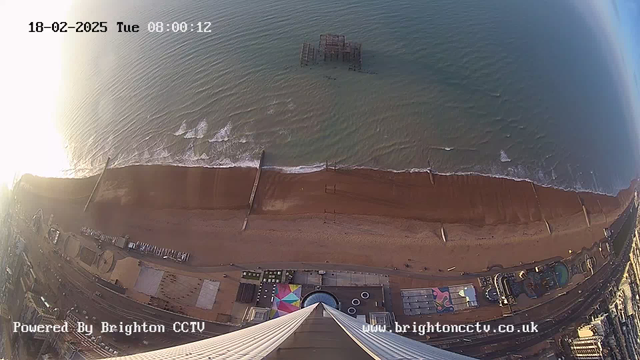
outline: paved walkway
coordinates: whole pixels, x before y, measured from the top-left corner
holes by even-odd
[[[135,257],[143,261],[194,273],[213,273],[237,271],[241,270],[274,269],[308,270],[343,271],[347,271],[398,276],[427,280],[468,280],[483,276],[493,275],[502,272],[509,272],[521,270],[533,267],[555,261],[559,261],[563,259],[562,257],[556,257],[514,267],[508,268],[494,268],[488,271],[479,273],[469,273],[462,275],[454,271],[450,272],[443,272],[442,275],[428,274],[400,269],[395,270],[393,269],[352,264],[315,263],[309,262],[268,262],[237,264],[231,264],[209,267],[197,267],[169,262],[145,256],[132,252],[131,256]]]

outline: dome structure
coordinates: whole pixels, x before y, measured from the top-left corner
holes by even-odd
[[[338,309],[338,300],[331,294],[327,292],[323,291],[317,291],[309,294],[303,299],[302,308],[305,308],[317,303],[322,303],[333,308]]]

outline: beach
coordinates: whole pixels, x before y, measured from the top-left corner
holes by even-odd
[[[433,175],[433,184],[429,173],[394,172],[371,170],[330,169],[300,174],[264,169],[252,211],[256,214],[269,215],[292,215],[332,213],[392,217],[446,223],[462,223],[476,225],[521,224],[562,218],[582,212],[582,203],[592,217],[612,213],[629,201],[631,190],[623,190],[616,197],[588,192],[577,192],[536,185],[526,181],[475,175]],[[112,203],[139,208],[201,210],[225,209],[230,210],[246,208],[257,169],[245,168],[199,168],[168,166],[133,166],[107,170],[94,200],[97,203]],[[24,179],[25,184],[32,187],[35,193],[62,199],[80,199],[89,195],[98,177],[71,179],[39,178],[27,175]]]
[[[53,222],[67,231],[78,231],[83,226],[90,226],[110,234],[128,234],[132,239],[191,253],[193,266],[215,266],[228,263],[247,264],[268,261],[281,262],[338,263],[387,268],[400,268],[423,272],[441,272],[455,265],[456,271],[477,272],[496,266],[508,267],[536,261],[568,256],[603,239],[603,230],[631,203],[634,183],[615,197],[534,186],[530,182],[490,177],[433,175],[434,185],[428,173],[400,173],[365,170],[333,170],[302,174],[263,170],[247,231],[241,231],[256,170],[248,168],[196,168],[165,166],[136,166],[107,170],[87,212],[81,212],[97,178],[75,179],[42,178],[26,175],[21,180],[16,194],[27,217],[42,207],[45,217],[54,214]],[[589,220],[588,226],[580,202],[585,206]],[[550,235],[543,219],[548,222],[552,231]],[[442,240],[442,227],[448,242]]]

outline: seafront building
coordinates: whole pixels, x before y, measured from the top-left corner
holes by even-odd
[[[573,357],[577,359],[640,359],[640,320],[638,316],[640,309],[640,280],[638,276],[640,268],[640,230],[636,221],[636,227],[632,236],[628,261],[624,260],[625,266],[623,276],[619,283],[607,289],[601,289],[606,293],[603,301],[596,312],[591,322],[583,325],[577,329],[577,336],[570,341],[571,352]]]
[[[606,315],[601,315],[589,323],[579,327],[577,331],[578,337],[572,340],[570,344],[572,354],[575,359],[611,359],[616,358],[609,355],[615,352],[615,347],[610,347],[608,341],[610,338],[611,331]]]
[[[572,341],[571,346],[572,354],[574,358],[588,360],[592,359],[594,360],[605,359],[609,358],[604,346],[603,345],[603,337],[598,335],[587,337],[581,337]]]

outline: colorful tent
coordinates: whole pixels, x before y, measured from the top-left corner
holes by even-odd
[[[301,300],[302,286],[294,284],[276,284],[274,297],[271,309],[270,316],[272,319],[299,310],[301,306]]]

